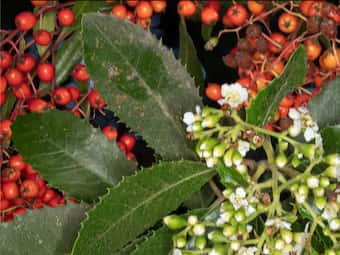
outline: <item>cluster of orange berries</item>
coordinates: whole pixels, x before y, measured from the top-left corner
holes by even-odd
[[[335,77],[340,70],[340,54],[339,41],[337,37],[338,27],[340,23],[340,11],[338,7],[326,1],[302,1],[297,3],[293,1],[287,2],[252,1],[248,0],[247,6],[240,3],[230,3],[221,19],[225,29],[220,31],[217,37],[212,37],[207,44],[207,49],[211,49],[216,46],[221,36],[227,33],[237,33],[237,44],[223,59],[225,65],[238,71],[239,78],[237,82],[247,89],[250,97],[245,106],[249,106],[251,99],[257,95],[258,91],[265,88],[272,80],[283,72],[285,65],[291,54],[300,44],[304,44],[308,61],[308,72],[302,85],[295,91],[283,99],[272,123],[268,124],[269,129],[285,130],[291,122],[288,117],[289,108],[293,107],[306,106],[310,98],[320,93],[323,84]],[[221,5],[219,1],[212,0],[207,2],[200,10],[202,24],[212,25],[219,21]],[[195,14],[199,7],[192,1],[183,0],[178,3],[178,14],[187,17]],[[207,97],[215,102],[221,99],[221,86],[217,84],[209,84],[206,90]],[[273,26],[275,22],[268,22],[275,14],[277,27]],[[328,42],[328,47],[319,42],[323,39]]]
[[[126,19],[134,23],[140,24],[145,29],[149,27],[151,23],[151,18],[154,13],[161,13],[165,11],[167,4],[166,0],[154,0],[150,1],[130,0],[125,0],[125,2],[117,4],[113,7],[111,11],[113,16],[117,17],[121,19]],[[114,0],[106,0],[106,2],[114,2]]]

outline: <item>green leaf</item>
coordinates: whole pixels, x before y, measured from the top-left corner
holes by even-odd
[[[40,23],[40,21],[38,21],[33,29],[34,32],[40,29],[42,29],[46,30],[51,33],[51,35],[52,37],[55,30],[56,12],[56,10],[52,10],[45,12]],[[42,56],[49,46],[43,46],[36,44],[37,49],[40,56]]]
[[[198,162],[182,161],[176,162],[163,162],[155,166],[151,169],[145,169],[139,172],[134,176],[125,178],[120,184],[115,187],[110,189],[108,194],[104,196],[94,209],[89,212],[87,220],[83,222],[81,230],[73,249],[73,255],[100,254],[110,254],[120,249],[126,244],[152,226],[160,219],[175,209],[192,194],[200,189],[214,174],[214,169],[209,169],[204,165]]]
[[[220,160],[218,161],[217,170],[220,177],[221,182],[225,187],[229,187],[231,183],[232,184],[238,184],[243,186],[247,186],[248,184],[246,180],[236,169],[232,167],[228,167]]]
[[[324,49],[327,49],[331,47],[331,43],[328,37],[327,37],[323,34],[321,34],[318,39],[319,39]]]
[[[321,134],[323,141],[323,145],[324,149],[327,154],[338,153],[340,153],[340,125],[335,125],[337,126],[328,126],[321,129]]]
[[[7,119],[10,117],[10,114],[15,104],[16,100],[16,98],[12,92],[7,91],[7,98],[5,103],[1,106],[0,107],[0,120]]]
[[[210,26],[202,24],[201,27],[201,35],[204,40],[204,41],[208,41],[210,39],[212,31],[213,31],[214,26],[210,25]]]
[[[187,71],[194,77],[196,86],[200,87],[204,85],[204,82],[203,73],[200,61],[197,55],[196,49],[194,44],[187,30],[185,20],[182,16],[180,19],[179,26],[179,52],[181,63],[185,66],[186,66]]]
[[[331,248],[333,243],[331,239],[328,237],[324,235],[323,230],[322,228],[318,226],[314,232],[311,240],[312,246],[315,250],[321,254],[323,254],[326,249]]]
[[[320,127],[331,125],[335,125],[340,124],[340,75],[336,79],[331,81],[326,85],[322,87],[322,92],[318,95],[309,101],[308,108],[313,118],[317,122]]]
[[[201,101],[192,79],[183,66],[176,60],[171,52],[167,49],[149,32],[143,30],[140,26],[131,24],[130,22],[106,15],[94,14],[85,14],[83,20],[83,30],[85,62],[96,87],[121,120],[134,130],[141,134],[150,146],[166,160],[181,159],[196,159],[196,156],[187,143],[185,128],[181,120],[184,112],[193,111],[196,105],[200,105]]]
[[[82,48],[82,38],[80,34],[80,32],[77,32],[73,34],[63,43],[62,48],[57,51],[56,58],[56,82],[58,86],[68,78],[72,71],[73,67],[81,61],[83,53]],[[83,1],[86,2],[88,1]]]
[[[307,61],[306,56],[305,49],[302,44],[292,55],[287,63],[283,72],[279,77],[274,79],[267,87],[259,92],[255,99],[253,99],[249,107],[246,112],[247,114],[246,118],[249,123],[260,126],[264,126],[274,115],[277,110],[281,100],[285,96],[291,91],[295,88],[299,86],[304,80],[307,70]]]
[[[4,223],[0,223],[0,254],[13,255],[30,255],[34,254],[55,255],[65,255],[71,253],[72,245],[76,237],[80,227],[80,223],[85,217],[85,212],[90,206],[83,204],[68,203],[67,205],[54,208],[48,207],[38,210],[28,210],[26,214],[22,215],[16,215],[16,219],[12,222]]]
[[[42,114],[31,114],[19,117],[12,125],[14,146],[19,149],[25,160],[41,173],[51,186],[58,188],[65,192],[70,196],[81,200],[90,201],[96,200],[98,196],[105,194],[107,188],[115,184],[125,175],[132,174],[135,167],[133,163],[127,160],[124,154],[120,151],[115,143],[108,141],[104,135],[97,129],[92,128],[86,121],[78,118],[67,112],[59,111],[53,111]]]
[[[88,1],[81,0],[77,0],[74,4],[72,8],[73,11],[75,15],[75,20],[72,26],[64,27],[62,31],[64,32],[68,32],[79,31],[81,28],[81,22],[83,14],[87,13],[100,11],[108,9],[109,9],[114,5],[111,3],[109,3],[104,0]]]

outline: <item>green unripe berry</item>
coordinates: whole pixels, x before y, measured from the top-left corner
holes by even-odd
[[[206,247],[207,243],[207,241],[205,237],[203,236],[197,236],[199,237],[195,237],[195,247],[196,247],[201,250],[202,250]]]
[[[173,239],[176,247],[179,248],[183,248],[187,245],[187,241],[185,236],[174,236]]]
[[[286,156],[283,152],[280,152],[275,159],[275,164],[276,162],[277,167],[281,168],[285,166],[287,164],[288,160]]]
[[[187,226],[187,222],[184,218],[177,215],[169,215],[171,216],[167,216],[163,219],[165,226],[166,224],[168,228],[172,230],[178,230],[183,228]]]
[[[337,178],[337,170],[335,166],[330,166],[322,173],[325,175],[331,178]]]
[[[324,162],[332,166],[334,166],[340,164],[340,155],[338,154],[331,154],[329,155],[324,158]]]
[[[315,155],[316,146],[313,144],[300,144],[299,149],[302,154],[307,158],[309,159],[313,159]]]
[[[324,188],[328,187],[330,183],[329,178],[328,177],[324,177],[324,176],[320,178],[320,186]]]

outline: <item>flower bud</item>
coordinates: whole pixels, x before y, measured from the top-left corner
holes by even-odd
[[[301,184],[298,189],[298,194],[307,196],[309,192],[309,189],[306,185],[302,184]]]
[[[336,219],[332,219],[329,223],[329,226],[332,231],[338,231],[340,228],[340,219],[338,218],[334,218]]]
[[[320,179],[320,186],[324,188],[328,187],[330,183],[329,178],[322,176]]]
[[[189,216],[187,221],[189,225],[193,225],[197,224],[199,219],[198,218],[196,215],[191,215]]]
[[[200,146],[200,150],[206,150],[204,151],[212,150],[215,145],[218,144],[218,139],[214,138],[208,138],[204,140]]]
[[[275,249],[278,250],[283,250],[285,246],[285,242],[281,239],[277,239],[279,240],[276,240],[275,245]]]
[[[202,125],[202,123],[200,122],[194,122],[192,125],[192,130],[193,132],[202,131],[203,130]]]
[[[234,214],[232,211],[227,211],[223,213],[219,216],[225,221],[223,222],[230,222]]]
[[[209,107],[207,107],[207,106],[203,108],[202,113],[202,117],[206,117],[210,115],[216,115],[223,116],[223,112],[220,110],[215,108]]]
[[[277,156],[275,160],[275,162],[277,166],[277,167],[281,168],[285,166],[286,165],[288,160],[287,159],[286,155],[282,152],[280,152]]]
[[[227,239],[226,236],[224,236],[222,232],[218,230],[215,230],[211,232],[208,235],[208,239],[215,243],[222,243],[228,241],[228,237]]]
[[[291,160],[291,163],[294,168],[298,167],[301,163],[300,159],[299,159],[298,155],[294,154]]]
[[[213,167],[217,164],[218,160],[217,158],[211,157],[206,159],[206,164],[208,168],[212,168]]]
[[[192,230],[194,235],[197,236],[203,236],[205,233],[206,229],[204,224],[197,224],[195,225],[194,225]]]
[[[230,244],[230,248],[234,251],[238,251],[240,249],[241,245],[239,241],[233,240]]]
[[[214,245],[212,249],[209,253],[208,255],[223,255],[227,254],[227,252],[228,250],[226,245],[218,244],[220,245]]]
[[[324,197],[317,197],[315,198],[314,199],[314,203],[316,207],[320,210],[324,209],[327,203],[327,199]]]
[[[314,144],[300,144],[300,148],[299,146],[300,151],[305,157],[309,159],[313,159],[315,154],[315,148],[316,148]]]
[[[231,167],[233,163],[233,155],[234,149],[229,149],[224,155],[224,163],[227,167]]]
[[[331,154],[327,156],[324,159],[325,163],[326,163],[333,166],[338,165],[340,164],[340,155],[338,154]]]
[[[279,146],[279,150],[282,152],[286,151],[288,148],[288,142],[282,141],[283,140],[279,141],[278,146]]]
[[[229,146],[225,143],[221,143],[221,144],[216,145],[213,150],[213,157],[214,157],[218,158],[223,156],[225,152],[225,151],[228,147]]]
[[[196,144],[195,149],[195,150],[197,154],[200,158],[203,158],[203,150],[200,149],[201,144],[202,146],[203,141],[201,140]]]
[[[333,250],[331,250],[329,249],[325,251],[325,255],[337,255],[335,251]]]
[[[293,137],[297,137],[301,132],[301,127],[294,125],[293,125],[289,127],[288,131],[290,136]]]
[[[218,42],[219,42],[218,37],[211,37],[206,43],[204,47],[207,51],[211,51],[212,50],[217,46]]]
[[[192,136],[194,140],[202,139],[205,135],[204,132],[200,131],[194,131],[193,133],[192,131]]]
[[[207,241],[205,237],[203,236],[197,236],[199,237],[195,237],[195,247],[196,247],[201,250],[202,250],[206,247],[207,243]]]
[[[169,215],[171,216],[167,216],[163,219],[165,226],[166,224],[168,228],[172,230],[176,230],[181,229],[187,226],[187,222],[183,217],[176,215]]]
[[[234,215],[235,220],[238,222],[242,222],[245,218],[245,214],[243,210],[238,210]]]
[[[229,198],[230,194],[233,193],[233,189],[230,187],[227,188],[222,192],[225,198]],[[223,203],[223,205],[225,204],[229,206],[230,206],[231,210],[233,208],[231,204],[229,203]]]
[[[225,226],[223,230],[223,234],[228,237],[229,237],[235,234],[236,232],[236,227],[231,225],[226,225],[228,226]]]
[[[307,184],[309,188],[314,189],[318,187],[319,185],[319,181],[318,177],[314,176],[311,176],[307,178]]]
[[[173,239],[176,247],[179,248],[184,248],[186,246],[187,242],[186,238],[183,236],[174,236]]]
[[[241,165],[236,166],[236,169],[240,174],[245,175],[248,173],[248,167],[245,165],[243,164],[239,164]]]
[[[335,166],[330,166],[322,173],[325,175],[331,178],[337,178],[337,170]]]
[[[284,240],[286,244],[290,244],[291,243],[293,239],[293,235],[292,232],[287,229],[280,229],[281,236],[283,240]]]
[[[215,126],[219,121],[221,118],[221,116],[219,115],[210,115],[206,117],[205,117],[202,122],[202,124],[201,124],[203,128],[211,128]]]
[[[291,186],[290,188],[292,192],[297,192],[299,187],[300,186],[296,183],[292,185]]]
[[[324,196],[325,192],[325,189],[321,187],[319,187],[314,189],[313,188],[313,193],[315,197],[320,197]]]
[[[293,239],[295,243],[302,243],[304,240],[304,233],[300,232],[294,232],[293,235]]]
[[[241,164],[243,160],[243,158],[239,151],[238,150],[234,150],[232,157],[233,164],[235,164],[237,166]]]

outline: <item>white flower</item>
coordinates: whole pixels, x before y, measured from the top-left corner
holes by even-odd
[[[284,221],[280,218],[274,218],[272,219],[267,219],[266,223],[265,221],[265,226],[268,227],[273,226],[277,228],[278,229],[284,228],[290,230],[291,230],[291,223]]]
[[[321,148],[323,148],[323,143],[322,136],[319,134],[318,133],[315,137],[315,143],[316,147]]]
[[[250,149],[250,143],[242,140],[239,140],[238,143],[238,150],[243,157],[245,156]]]
[[[227,104],[231,106],[229,107],[235,108],[246,101],[247,101],[248,97],[248,93],[246,88],[244,88],[238,83],[235,83],[231,84],[222,84],[221,89],[221,93],[223,97],[223,99],[218,100],[219,105]]]
[[[305,202],[307,198],[305,194],[303,194],[297,193],[296,195],[295,193],[295,198],[297,203],[301,204]]]
[[[238,253],[236,254],[241,255],[254,255],[257,250],[257,247],[253,246],[249,247],[242,247]]]
[[[181,250],[178,249],[174,249],[172,255],[182,255],[182,254]]]
[[[246,207],[246,213],[245,211],[246,216],[248,216],[254,213],[255,211],[256,213],[256,209],[252,206],[250,205]]]
[[[183,122],[187,125],[189,126],[193,124],[196,120],[195,115],[191,112],[186,112],[185,114],[184,112]]]
[[[340,219],[333,219],[329,222],[329,226],[332,231],[338,231],[340,228]]]
[[[262,254],[268,255],[270,252],[267,246],[265,244],[262,251],[264,253]]]
[[[229,197],[229,199],[232,204],[234,208],[235,209],[237,210],[242,207],[248,205],[248,202],[246,198],[246,193],[244,189],[245,188],[239,187],[235,189],[235,192],[231,193]]]

